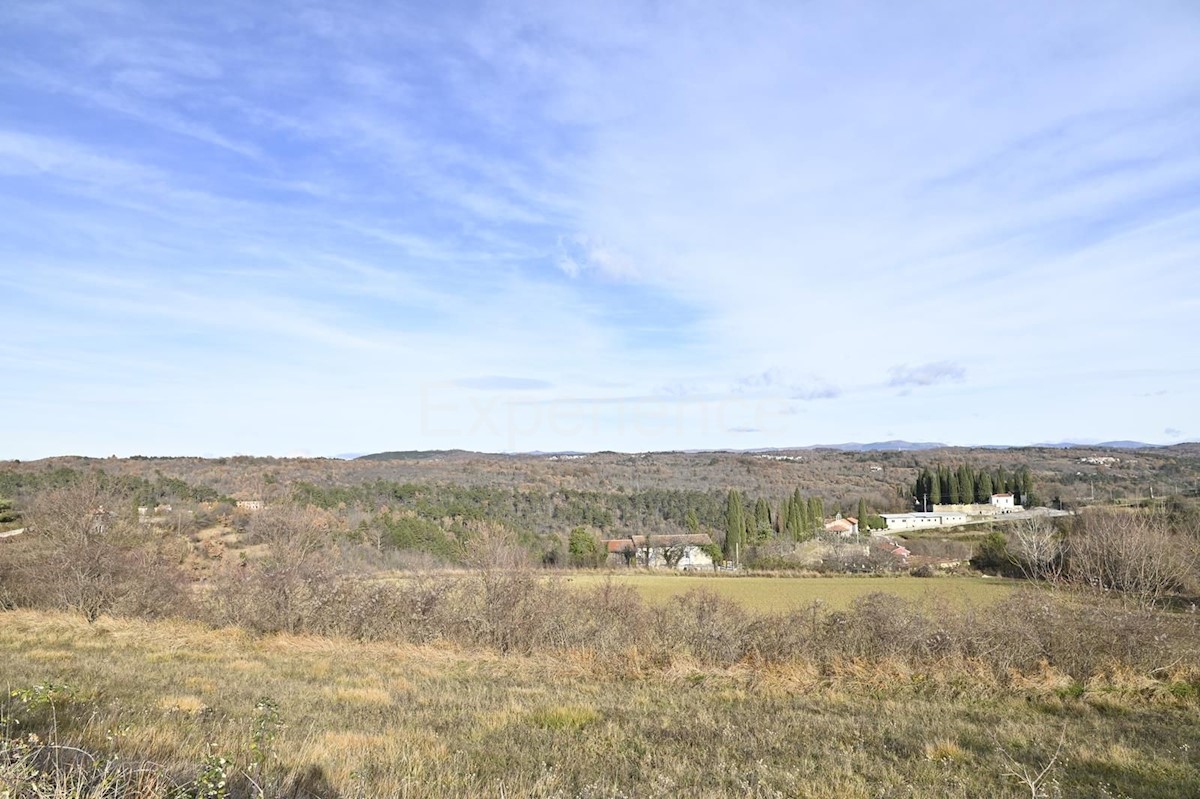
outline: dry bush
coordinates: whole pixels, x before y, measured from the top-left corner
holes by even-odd
[[[1115,592],[1144,606],[1158,606],[1171,596],[1189,588],[1194,578],[1197,561],[1197,543],[1194,537],[1173,530],[1164,514],[1112,509],[1093,508],[1083,513],[1068,540],[1067,559],[1067,575],[1075,585],[1105,592]]]
[[[710,589],[693,589],[653,612],[655,636],[662,647],[686,654],[702,662],[716,664],[732,664],[747,655],[750,638],[746,635],[748,618],[746,611],[735,601],[719,595]]]
[[[13,596],[20,603],[80,612],[91,622],[104,613],[153,616],[169,615],[177,610],[185,594],[173,536],[156,533],[149,525],[139,524],[129,495],[115,488],[100,475],[86,475],[60,487],[37,494],[26,511],[28,534],[15,573]]]
[[[248,541],[269,545],[269,555],[261,561],[226,566],[218,575],[206,608],[206,616],[217,623],[234,624],[258,631],[298,632],[328,625],[330,613],[345,613],[335,591],[339,577],[339,563],[330,544],[337,529],[336,517],[321,509],[282,505],[253,514],[247,529]]]
[[[1009,551],[1025,578],[1057,584],[1065,578],[1065,546],[1063,537],[1049,518],[1035,517],[1021,520],[1011,525],[1009,529]]]

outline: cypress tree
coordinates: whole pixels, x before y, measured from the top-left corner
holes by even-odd
[[[740,554],[740,549],[744,544],[744,538],[746,526],[745,513],[740,493],[735,489],[731,489],[727,497],[726,508],[726,528],[725,555],[728,560],[736,560]]]
[[[809,530],[815,532],[823,529],[824,516],[821,498],[813,496],[809,498],[808,506],[809,524]]]
[[[771,519],[770,508],[767,502],[764,498],[760,497],[756,500],[755,507],[754,517],[755,529],[754,531],[756,540],[763,541],[770,537],[771,529]]]
[[[960,501],[965,504],[974,503],[975,487],[974,477],[969,466],[965,464],[959,467]]]
[[[866,528],[866,519],[868,512],[866,503],[864,498],[860,497],[857,507],[857,517],[860,531],[865,530]]]
[[[980,476],[979,503],[990,503],[992,494],[994,493],[991,475],[986,472],[982,472]]]

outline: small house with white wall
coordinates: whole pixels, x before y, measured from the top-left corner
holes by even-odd
[[[1019,509],[1015,504],[1014,495],[1010,493],[998,493],[991,496],[991,505],[999,512],[1003,513],[1010,512],[1014,512]]]
[[[858,521],[853,517],[846,517],[844,518],[839,515],[834,520],[825,524],[824,527],[825,531],[845,537],[850,537],[858,534],[859,530]]]
[[[679,534],[654,536],[634,535],[624,538],[603,541],[608,553],[608,565],[613,566],[637,565],[649,568],[671,568],[679,570],[712,569],[714,565],[712,557],[704,550],[713,543],[707,534]]]

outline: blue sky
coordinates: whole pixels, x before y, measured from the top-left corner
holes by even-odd
[[[313,454],[455,447],[497,451],[757,447],[902,438],[964,444],[1131,438],[1160,444],[1200,437],[1200,8],[1194,3],[543,3],[160,3],[9,1],[0,6],[0,410],[0,459],[72,454]]]

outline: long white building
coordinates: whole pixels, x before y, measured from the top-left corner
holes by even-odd
[[[900,514],[881,514],[887,525],[887,530],[901,530],[924,529],[958,525],[966,523],[969,519],[968,514],[961,512],[915,512]]]

